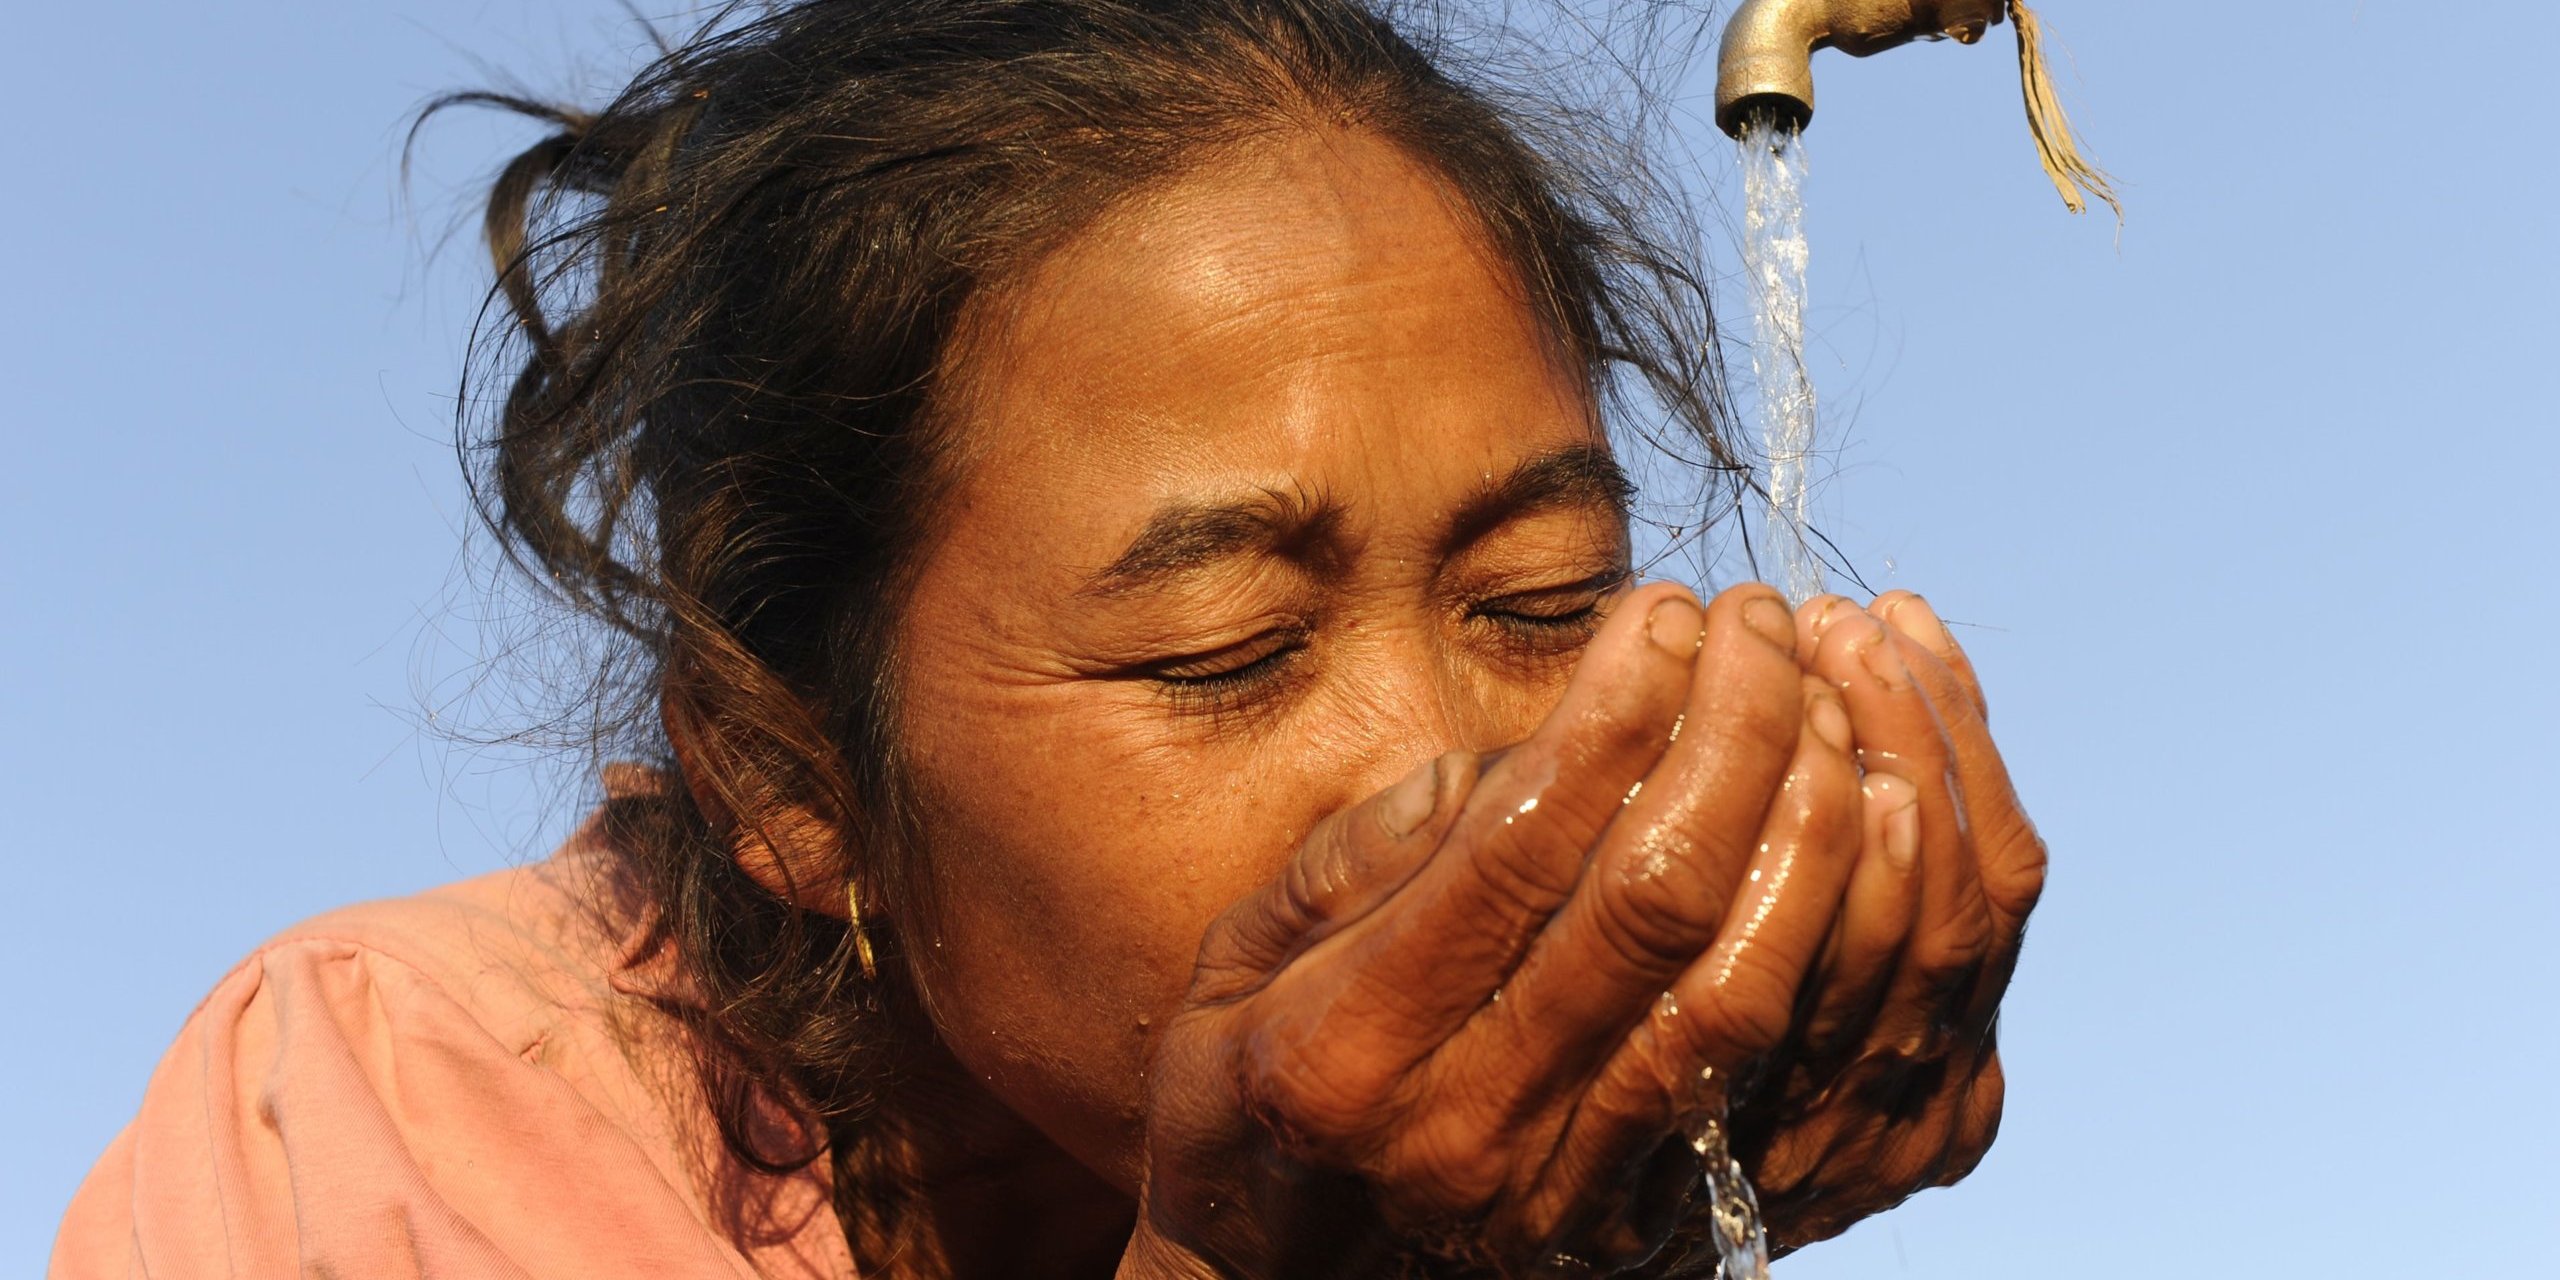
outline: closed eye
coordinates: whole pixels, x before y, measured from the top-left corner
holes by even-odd
[[[1631,574],[1621,568],[1576,583],[1500,597],[1475,606],[1470,615],[1509,624],[1546,627],[1596,625],[1607,601],[1630,581]]]
[[[1596,633],[1605,618],[1608,603],[1629,584],[1633,575],[1625,569],[1615,569],[1580,582],[1497,597],[1470,608],[1468,618],[1497,628],[1502,638],[1530,655],[1578,651]]]
[[[1180,705],[1225,707],[1247,696],[1284,674],[1287,667],[1308,647],[1309,633],[1300,627],[1265,632],[1233,645],[1152,664],[1146,674]]]

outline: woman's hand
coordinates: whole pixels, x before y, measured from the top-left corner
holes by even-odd
[[[1869,831],[1886,826],[1885,803],[1862,797],[1843,692],[1798,666],[1796,621],[1773,591],[1755,584],[1724,593],[1704,613],[1676,587],[1633,592],[1591,646],[1558,708],[1526,743],[1482,759],[1454,753],[1318,827],[1280,879],[1233,908],[1206,937],[1187,1007],[1168,1025],[1151,1068],[1147,1182],[1124,1274],[1353,1275],[1414,1251],[1518,1271],[1568,1250],[1604,1270],[1645,1258],[1669,1235],[1698,1168],[1678,1129],[1734,1075],[1787,1043],[1808,978],[1824,952]]]
[[[1972,1171],[1997,1133],[2003,1094],[1994,1019],[2018,954],[2024,923],[2042,888],[2046,856],[1988,736],[1981,688],[1969,663],[1933,611],[1917,595],[1892,591],[1864,611],[1836,595],[1808,602],[1798,613],[1798,644],[1809,669],[1840,691],[1849,711],[1870,802],[1866,847],[1792,1033],[1733,1119],[1772,1237],[1788,1247],[1823,1239],[1927,1186],[1950,1184]]]

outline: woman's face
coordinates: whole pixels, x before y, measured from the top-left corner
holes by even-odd
[[[1495,747],[1524,737],[1546,710],[1628,566],[1623,488],[1584,390],[1447,191],[1383,141],[1337,132],[1260,150],[1125,204],[1004,294],[965,351],[959,478],[919,579],[903,639],[903,717],[937,912],[929,922],[905,915],[905,946],[951,1051],[997,1095],[1080,1159],[1125,1187],[1136,1184],[1151,1032],[1179,1006],[1203,929],[1228,905],[1279,870],[1314,823],[1448,749]]]

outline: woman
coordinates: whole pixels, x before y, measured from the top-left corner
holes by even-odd
[[[2044,858],[2008,787],[1965,659],[1916,596],[1787,607],[1758,585],[1701,604],[1675,586],[1630,584],[1627,486],[1606,431],[1635,388],[1723,453],[1704,304],[1629,202],[1569,163],[1576,142],[1463,86],[1354,0],[819,0],[706,34],[506,168],[488,213],[514,368],[477,474],[495,524],[526,569],[630,642],[598,687],[628,692],[655,768],[609,768],[604,808],[545,864],[312,921],[267,945],[213,991],[73,1205],[55,1275],[1326,1275],[1699,1270],[1690,1130],[1724,1104],[1777,1241],[1801,1245],[1969,1169],[1992,1140],[2002,1091],[1990,1030]]]

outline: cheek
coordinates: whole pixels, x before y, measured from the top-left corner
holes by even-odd
[[[982,663],[921,664],[909,672],[904,732],[935,909],[931,919],[902,919],[912,964],[949,1049],[1009,1105],[1105,1176],[1134,1179],[1144,1115],[1146,1058],[1156,1028],[1181,1005],[1202,934],[1232,903],[1278,874],[1313,824],[1453,746],[1490,750],[1526,738],[1569,677],[1571,655],[1532,664],[1495,660],[1417,623],[1366,632],[1282,711],[1236,715],[1223,725],[1180,714],[1128,683],[993,682]]]
[[[1130,707],[1125,688],[1091,685],[992,687],[957,682],[914,689],[907,737],[935,916],[910,923],[908,949],[938,1026],[954,1054],[1011,1105],[1088,1163],[1110,1174],[1133,1160],[1143,1105],[1143,1069],[1154,1028],[1180,1006],[1201,936],[1220,912],[1277,871],[1310,820],[1281,810],[1269,772],[1232,750],[1181,749],[1168,745],[1163,712]]]
[[[1510,746],[1527,739],[1560,699],[1570,679],[1576,652],[1542,657],[1532,662],[1474,656],[1453,665],[1451,703],[1465,706],[1472,726],[1453,744],[1479,751]]]

